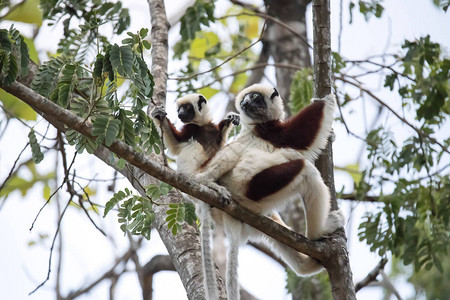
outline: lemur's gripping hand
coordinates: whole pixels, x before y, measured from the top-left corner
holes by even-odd
[[[165,110],[164,106],[156,106],[151,113],[151,117],[160,121],[164,120],[167,114]]]
[[[334,94],[329,94],[323,98],[313,98],[311,99],[311,103],[312,103],[318,100],[322,100],[326,102],[326,103],[330,105],[335,106],[336,102],[336,98]]]
[[[231,195],[229,191],[224,187],[216,183],[210,178],[204,175],[207,175],[202,173],[196,175],[196,179],[201,183],[206,186],[218,192],[220,196],[220,200],[222,204],[227,205],[231,203]]]
[[[240,124],[240,118],[239,114],[233,112],[229,112],[226,116],[224,120],[226,121],[228,125],[231,123],[232,123],[236,126]]]

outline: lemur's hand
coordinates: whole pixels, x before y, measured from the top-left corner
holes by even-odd
[[[164,120],[167,114],[165,110],[164,106],[158,106],[154,108],[151,113],[151,117],[160,121]]]
[[[232,112],[230,112],[226,115],[225,120],[226,120],[228,124],[232,123],[237,126],[238,125],[240,124],[240,118],[239,114]]]

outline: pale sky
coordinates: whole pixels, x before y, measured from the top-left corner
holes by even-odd
[[[0,239],[2,243],[0,250],[0,295],[2,299],[49,299],[53,294],[56,271],[54,264],[49,282],[31,297],[26,296],[46,277],[50,243],[56,227],[56,216],[54,207],[48,207],[44,210],[31,233],[27,230],[43,202],[42,186],[36,186],[24,198],[17,192],[11,195],[0,213]],[[397,51],[405,39],[414,39],[430,34],[432,41],[439,42],[448,54],[450,47],[450,37],[448,33],[450,18],[431,4],[432,0],[396,0],[383,3],[386,9],[380,21],[374,18],[367,24],[355,7],[352,26],[348,24],[348,1],[344,1],[344,29],[342,37],[342,56],[357,59],[380,53]],[[68,210],[63,221],[64,246],[65,250],[62,276],[63,292],[76,289],[96,278],[108,268],[112,260],[124,252],[128,244],[120,230],[115,215],[111,214],[99,223],[109,235],[114,237],[115,247],[101,235],[81,212],[72,208]],[[284,270],[275,262],[249,247],[241,249],[239,275],[242,286],[258,298],[265,300],[291,299],[284,289],[286,276]],[[340,202],[347,216],[352,216],[352,226],[345,229],[352,235],[349,239],[349,249],[354,281],[358,282],[379,262],[378,256],[370,252],[367,246],[356,238],[357,227],[364,212],[372,207],[360,204],[350,213],[349,203]],[[5,136],[0,141],[3,146],[0,155],[0,183],[5,178],[17,154],[26,143],[28,130],[13,120]],[[184,289],[176,272],[160,272],[154,277],[154,299],[187,299]],[[342,125],[335,123],[336,141],[334,145],[335,165],[342,166],[354,163],[361,146],[348,137]],[[78,161],[77,170],[87,177],[112,178],[112,172],[110,168],[85,154]],[[129,31],[136,31],[142,27],[149,27],[149,15],[147,1],[124,1],[132,16],[132,25]],[[134,273],[131,272],[121,277],[117,287],[117,300],[139,299],[141,290]],[[154,255],[167,253],[156,232],[138,254],[144,265]],[[55,38],[62,31],[43,28],[37,41],[38,49],[56,50]],[[339,1],[332,1],[332,48],[337,51],[337,35],[339,23]],[[105,283],[78,299],[106,299],[109,285]],[[360,299],[381,299],[382,293],[376,288],[365,288],[356,295]],[[350,176],[341,172],[336,172],[337,191],[344,185],[349,192],[352,185]],[[166,1],[169,19],[176,19],[181,0]],[[381,89],[383,82],[370,78],[367,83],[369,87],[374,87],[380,97],[394,97]],[[43,173],[52,171],[55,156],[48,155],[39,167]],[[36,241],[40,234],[49,234],[43,246],[27,246],[30,241]],[[407,297],[410,291],[404,281],[395,281],[403,297]],[[367,100],[366,109],[369,120],[376,107],[373,102]],[[346,118],[354,125],[363,122],[355,114]],[[98,199],[106,199],[105,189],[98,184]],[[36,131],[44,132],[46,128],[45,122],[39,122]],[[177,31],[170,34],[171,46],[178,37]],[[219,0],[217,6],[226,7],[228,2]],[[450,132],[448,121],[442,132]],[[311,28],[311,9],[308,13],[309,28]],[[399,136],[411,134],[405,128]],[[120,180],[120,185],[125,188],[126,180]],[[128,264],[126,268],[133,269],[134,265]],[[1,27],[9,28],[6,21]],[[25,153],[23,157],[29,157],[31,153]],[[66,199],[67,195],[61,194],[62,199]],[[169,99],[174,99],[175,95],[169,95]],[[354,110],[361,109],[360,103]],[[54,252],[53,261],[58,259]]]

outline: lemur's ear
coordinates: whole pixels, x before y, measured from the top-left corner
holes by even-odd
[[[199,95],[199,99],[197,103],[198,107],[198,110],[201,111],[202,109],[202,104],[204,103],[206,104],[207,102],[204,96],[203,95]]]
[[[270,98],[273,102],[273,99],[277,96],[279,96],[279,94],[276,88],[274,88],[274,91],[270,97]]]

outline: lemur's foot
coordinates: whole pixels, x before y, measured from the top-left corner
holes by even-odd
[[[197,175],[196,177],[198,181],[199,181],[204,185],[218,192],[220,196],[220,200],[221,204],[226,205],[230,204],[231,202],[231,195],[229,191],[224,187],[220,185],[208,178],[206,178],[202,175]]]
[[[344,226],[345,224],[345,217],[341,209],[337,209],[339,210],[334,210],[329,213],[326,223],[325,235],[333,232],[337,229]]]

